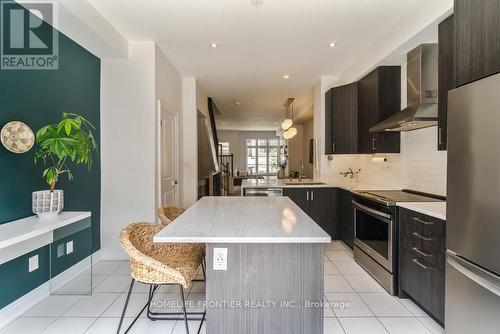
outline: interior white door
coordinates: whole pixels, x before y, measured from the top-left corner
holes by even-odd
[[[160,169],[159,205],[172,205],[179,206],[179,193],[178,176],[179,170],[178,147],[178,114],[168,109],[158,100],[158,108],[160,121],[159,132],[159,171]]]

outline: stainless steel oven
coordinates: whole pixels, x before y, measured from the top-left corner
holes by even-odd
[[[373,277],[379,281],[382,286],[392,294],[394,293],[394,273],[393,248],[394,216],[390,209],[367,201],[362,202],[353,200],[354,214],[354,257]]]

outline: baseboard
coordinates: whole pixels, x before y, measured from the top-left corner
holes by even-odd
[[[0,330],[30,309],[37,304],[50,295],[51,287],[51,282],[48,281],[6,306],[0,310]],[[90,267],[90,262],[88,257],[74,265],[52,279],[52,285],[54,289],[67,283],[75,278]],[[92,263],[94,264],[101,260],[101,254],[99,250],[92,255]]]

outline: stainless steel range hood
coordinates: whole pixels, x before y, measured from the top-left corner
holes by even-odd
[[[438,44],[421,44],[407,54],[407,103],[408,107],[376,125],[370,128],[370,132],[393,131],[408,131],[437,125],[438,117],[437,92],[438,86]]]

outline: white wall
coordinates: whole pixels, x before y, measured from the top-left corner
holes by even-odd
[[[182,111],[182,91],[181,78],[176,70],[156,46],[154,42],[133,42],[129,44],[130,54],[129,59],[102,59],[101,66],[101,153],[102,158],[101,165],[102,186],[101,191],[101,237],[102,253],[104,258],[117,258],[125,256],[118,242],[119,231],[129,223],[140,221],[155,221],[156,210],[156,100],[161,99],[168,108],[177,111]]]
[[[196,201],[197,195],[197,182],[198,178],[197,163],[197,129],[196,80],[193,76],[189,78],[183,78],[182,82],[183,88],[183,102],[181,120],[181,163],[181,205],[186,208]]]
[[[101,167],[102,186],[101,191],[101,243],[103,256],[115,257],[122,253],[118,241],[120,229],[131,222],[140,221],[153,221],[155,216],[155,85],[155,45],[151,42],[130,43],[130,57],[126,59],[103,59],[101,63],[101,154],[102,158]]]
[[[302,172],[300,161],[303,160],[303,154],[304,150],[303,145],[303,125],[294,125],[297,129],[297,134],[292,138],[287,141],[288,149],[288,171],[293,171],[291,170]]]
[[[313,176],[313,164],[309,162],[309,140],[313,138],[314,138],[314,121],[312,118],[311,120],[307,122],[302,125],[303,131],[303,158],[305,170],[305,174],[307,178],[312,178]]]

